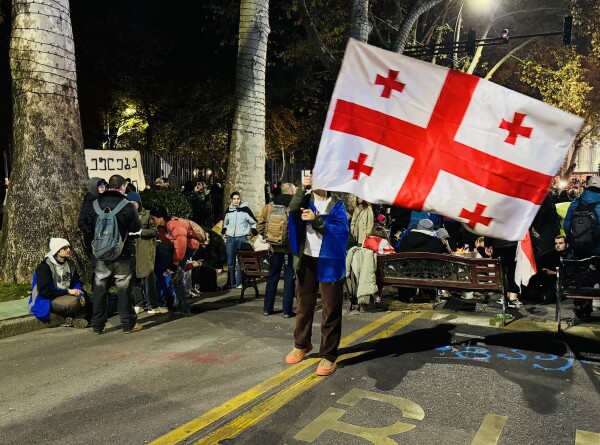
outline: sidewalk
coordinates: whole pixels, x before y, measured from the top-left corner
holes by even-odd
[[[0,303],[0,339],[48,328],[58,327],[63,323],[64,319],[58,316],[52,315],[49,324],[41,323],[28,313],[28,297],[24,299]],[[473,313],[479,315],[487,315],[491,317],[500,312],[500,306],[493,303],[489,304],[478,303],[473,307],[473,300],[459,301],[450,299],[444,300],[442,305],[436,305],[435,310],[452,311],[458,313]],[[525,308],[516,312],[512,310],[508,312],[516,314],[516,319],[544,323],[555,323],[555,304],[551,303],[544,304],[524,302]],[[205,300],[214,298],[223,299],[235,297],[239,297],[240,292],[237,288],[215,293],[207,293],[199,298],[190,298],[190,304],[201,303]],[[562,307],[563,320],[570,320],[573,314],[571,302],[567,302]],[[259,300],[264,296],[265,284],[263,280],[259,285]],[[597,325],[600,318],[596,308],[593,315],[592,325]],[[224,273],[218,276],[219,285],[224,285],[228,275]],[[344,301],[344,315],[348,315],[349,301]],[[247,298],[253,299],[254,293],[252,289],[247,289]],[[278,294],[282,289],[284,282],[280,281]],[[143,318],[148,314],[143,313],[139,316]],[[418,304],[414,307],[418,310]]]

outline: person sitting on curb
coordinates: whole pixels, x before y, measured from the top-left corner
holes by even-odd
[[[32,314],[39,320],[45,323],[49,322],[51,313],[65,317],[65,326],[80,328],[87,328],[91,315],[91,304],[87,295],[84,290],[74,263],[70,258],[71,252],[69,241],[62,238],[51,238],[49,244],[49,250],[44,259],[37,267],[33,277],[32,286],[32,293],[29,300],[29,307]]]

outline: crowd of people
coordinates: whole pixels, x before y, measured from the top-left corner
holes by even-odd
[[[255,215],[236,190],[229,195],[229,207],[223,210],[221,232],[226,244],[227,288],[241,288],[243,277],[236,260],[239,249],[270,249],[269,266],[263,308],[264,316],[273,315],[278,285],[283,270],[282,316],[295,319],[294,347],[285,359],[288,364],[299,363],[312,349],[312,325],[319,290],[322,307],[319,376],[335,372],[341,331],[344,284],[352,265],[372,263],[373,256],[401,252],[454,253],[458,248],[480,257],[501,258],[507,281],[507,293],[498,302],[513,308],[522,308],[521,297],[550,300],[556,278],[556,268],[561,257],[583,257],[600,253],[600,185],[600,177],[591,177],[581,195],[563,207],[553,192],[549,193],[531,227],[539,272],[526,288],[517,285],[514,278],[517,242],[480,237],[464,228],[462,224],[435,214],[392,207],[375,209],[371,204],[358,197],[351,216],[340,198],[329,192],[312,188],[312,179],[309,173],[298,187],[290,183],[280,184],[276,195]],[[37,318],[47,322],[51,312],[64,316],[66,325],[77,327],[90,326],[95,334],[102,334],[111,313],[111,286],[116,287],[116,307],[124,334],[133,333],[143,329],[136,316],[143,311],[153,314],[176,312],[186,316],[191,313],[189,298],[199,296],[202,292],[219,290],[216,279],[223,267],[206,262],[203,254],[210,243],[210,234],[201,227],[206,221],[206,186],[201,183],[186,183],[182,191],[194,211],[191,220],[179,218],[163,207],[145,207],[139,194],[124,177],[114,174],[108,182],[98,177],[91,179],[81,207],[79,222],[86,250],[95,264],[90,293],[86,292],[71,257],[70,242],[62,238],[51,238],[49,251],[35,271],[30,308]],[[587,209],[595,226],[587,242],[582,242],[573,227],[581,223],[582,208]],[[360,275],[369,277],[362,285],[362,293],[372,294],[375,304],[381,301],[382,289],[376,285],[373,270]],[[575,307],[576,317],[587,318],[593,309],[589,301],[577,301]],[[155,181],[155,187],[169,186],[163,177]],[[218,187],[209,193],[218,196]],[[255,237],[254,247],[249,243]]]

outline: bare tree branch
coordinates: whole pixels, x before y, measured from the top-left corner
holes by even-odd
[[[340,63],[331,53],[323,42],[307,8],[305,0],[298,0],[299,11],[304,27],[313,46],[317,52],[318,58],[332,75],[336,76],[340,68]]]

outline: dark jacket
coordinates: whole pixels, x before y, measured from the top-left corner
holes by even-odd
[[[540,207],[532,223],[532,226],[540,236],[538,247],[541,254],[554,250],[554,241],[556,236],[560,234],[560,220],[553,202],[553,197],[549,193]]]
[[[589,187],[582,193],[581,197],[572,202],[568,209],[564,222],[564,227],[565,233],[569,233],[571,222],[572,215],[581,201],[584,204],[600,203],[600,193],[600,189],[593,187]],[[600,242],[595,246],[591,247],[589,253],[596,255],[600,254]],[[595,208],[596,217],[600,224],[600,204],[598,204]]]
[[[35,271],[37,279],[38,295],[42,298],[52,300],[58,297],[68,294],[67,289],[63,289],[57,288],[53,278],[52,272],[48,263],[47,258],[45,258],[38,266]],[[68,263],[71,276],[70,283],[68,289],[75,289],[84,290],[74,262],[68,258],[66,261]]]
[[[135,255],[135,240],[127,235],[131,232],[138,232],[142,228],[139,216],[133,204],[129,203],[116,215],[116,217],[122,239],[125,240],[122,253],[122,256],[131,256]],[[127,199],[125,195],[118,191],[112,190],[108,190],[99,196],[98,200],[101,209],[109,208],[112,210],[120,203],[122,199]],[[94,211],[92,228],[94,227],[98,216]]]
[[[94,234],[94,218],[95,212],[93,208],[93,201],[98,198],[99,195],[97,183],[102,179],[98,177],[94,177],[89,180],[87,193],[85,193],[78,220],[78,226],[83,235],[84,246],[89,253],[91,253],[91,244]]]
[[[440,239],[434,236],[415,229],[412,229],[410,233],[403,238],[399,247],[395,250],[398,252],[417,252],[440,253],[449,253]]]

